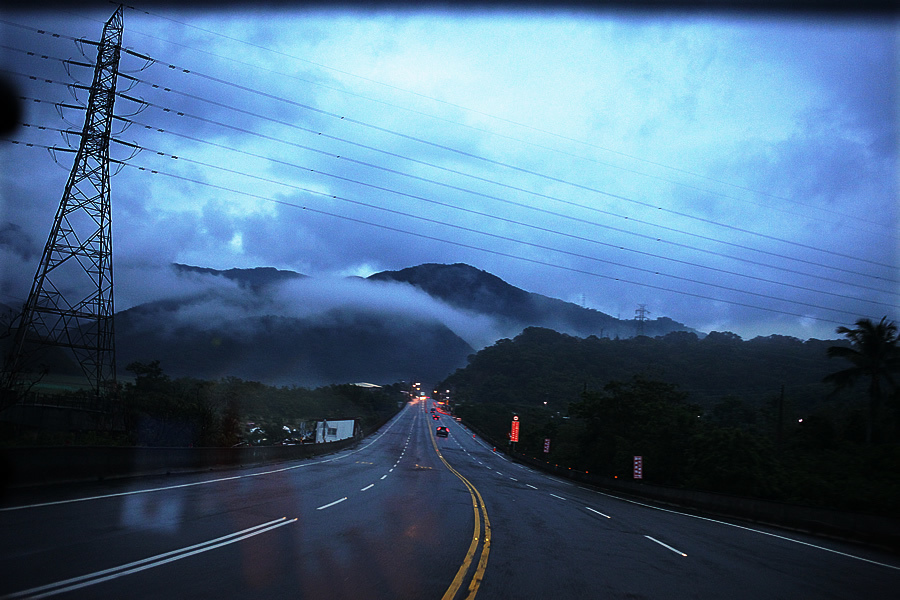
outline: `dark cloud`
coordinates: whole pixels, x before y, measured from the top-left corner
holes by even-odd
[[[8,222],[0,224],[0,247],[4,248],[19,258],[26,260],[31,260],[39,256],[40,250],[37,245],[25,231],[18,225]]]
[[[465,16],[218,12],[126,11],[125,46],[162,61],[143,70],[140,58],[124,55],[122,72],[142,80],[127,93],[151,103],[118,138],[144,147],[112,180],[117,307],[124,308],[175,294],[199,294],[207,283],[176,278],[166,270],[172,261],[217,268],[273,266],[321,277],[361,274],[431,262],[467,262],[519,287],[630,318],[638,305],[698,328],[822,337],[840,323],[897,310],[896,36],[891,26],[866,22],[651,18],[557,19]],[[6,295],[24,297],[66,180],[73,155],[60,153],[58,168],[43,149],[3,146],[2,289]],[[85,61],[72,41],[4,25],[5,45],[38,54],[1,50],[3,67],[35,78],[11,76],[25,95],[49,102],[24,104],[23,120],[34,125],[67,128],[50,102],[75,102],[63,83],[71,80],[60,62],[40,55]],[[76,37],[96,38],[110,9],[87,12],[13,15],[16,23]],[[268,307],[248,302],[243,290],[219,290],[194,314],[265,309],[279,315],[294,314],[286,301]],[[344,301],[386,303],[339,284],[323,283],[323,311]],[[25,143],[66,146],[56,131],[24,128],[15,134]],[[67,108],[63,113],[77,130],[84,113]],[[124,117],[138,106],[120,98],[116,112]],[[73,66],[71,75],[86,82],[91,69]],[[423,301],[399,294],[404,311]],[[125,159],[131,150],[114,144],[114,156]]]

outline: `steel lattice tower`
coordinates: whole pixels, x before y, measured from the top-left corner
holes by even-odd
[[[88,100],[84,125],[74,164],[69,177],[28,298],[24,307],[15,342],[15,362],[21,364],[39,345],[55,345],[71,349],[97,396],[106,395],[114,389],[116,381],[110,191],[109,146],[123,29],[123,7],[119,6],[104,26]]]

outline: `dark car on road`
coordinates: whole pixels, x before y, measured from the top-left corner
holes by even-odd
[[[440,426],[436,428],[436,436],[441,437],[448,437],[449,435],[449,431],[448,427]]]

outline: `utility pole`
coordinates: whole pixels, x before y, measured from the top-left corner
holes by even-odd
[[[646,304],[639,304],[637,309],[635,311],[635,318],[637,322],[638,326],[638,335],[643,337],[644,333],[644,324],[646,319],[646,315],[650,313],[646,308]]]
[[[79,148],[21,318],[15,340],[13,364],[26,367],[26,360],[44,345],[66,347],[73,353],[96,397],[108,395],[115,389],[116,377],[113,317],[114,313],[110,195],[109,145],[123,30],[123,8],[121,4],[106,23],[100,42],[86,42],[99,47]]]

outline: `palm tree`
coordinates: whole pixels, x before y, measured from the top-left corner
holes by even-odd
[[[852,385],[861,378],[868,378],[869,382],[868,394],[869,398],[866,425],[866,442],[871,443],[873,426],[882,396],[882,382],[886,382],[889,387],[896,389],[897,384],[892,375],[900,371],[900,348],[898,348],[898,326],[892,321],[888,322],[885,316],[877,325],[869,319],[863,318],[856,321],[856,328],[852,329],[842,326],[837,328],[836,332],[846,336],[851,343],[851,347],[843,346],[833,346],[828,348],[827,353],[829,357],[843,358],[851,362],[853,366],[826,376],[824,381],[833,383],[838,390]]]

